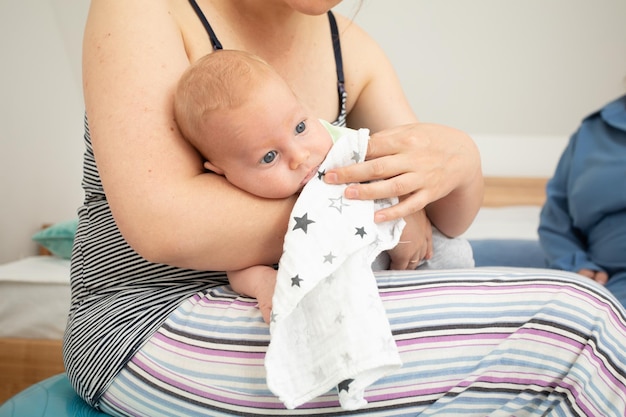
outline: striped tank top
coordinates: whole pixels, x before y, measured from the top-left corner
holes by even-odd
[[[64,341],[63,354],[67,374],[73,386],[80,396],[93,406],[97,402],[112,380],[144,343],[182,302],[197,293],[228,282],[223,271],[212,272],[183,269],[167,265],[148,262],[132,249],[123,238],[114,220],[103,189],[93,151],[86,114],[85,119],[83,177],[84,203],[78,210],[79,223],[75,238],[71,262],[71,303]],[[343,74],[338,32],[334,17],[328,12],[337,67],[340,113],[333,124],[345,127],[346,115],[346,93],[343,83]],[[194,0],[190,0],[206,27],[214,47],[221,46]]]

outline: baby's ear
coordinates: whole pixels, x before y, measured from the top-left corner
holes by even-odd
[[[215,173],[219,175],[224,175],[224,171],[210,162],[211,161],[205,161],[203,165],[204,165],[204,168]]]

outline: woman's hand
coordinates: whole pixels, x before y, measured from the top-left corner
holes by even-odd
[[[394,197],[403,197],[399,204],[378,211],[374,217],[377,222],[403,218],[426,208],[429,219],[447,236],[456,236],[464,231],[470,225],[482,202],[483,183],[479,153],[473,141],[465,133],[445,126],[422,123],[413,123],[375,133],[371,137],[365,162],[331,170],[324,175],[327,183],[351,183],[344,193],[348,199],[376,199]]]
[[[420,210],[405,217],[406,224],[399,242],[396,247],[388,251],[390,258],[390,264],[389,269],[396,270],[413,270],[419,265],[420,261],[429,259],[433,256],[432,237],[432,226],[424,210]]]
[[[602,271],[596,271],[588,269],[582,269],[578,271],[578,274],[582,275],[595,281],[599,283],[600,284],[604,285],[607,283],[608,279],[608,275],[606,272]]]

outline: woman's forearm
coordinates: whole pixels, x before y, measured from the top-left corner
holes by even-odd
[[[83,87],[93,150],[107,200],[119,229],[126,240],[139,254],[151,261],[195,269],[218,270],[235,270],[254,264],[270,264],[278,260],[293,201],[272,201],[258,199],[235,188],[220,177],[204,173],[201,157],[180,134],[173,116],[173,93],[177,83],[190,61],[178,21],[173,16],[168,2],[152,2],[149,7],[150,19],[145,19],[146,5],[141,2],[104,1],[92,2],[85,32],[83,54]]]
[[[426,206],[426,211],[431,222],[444,234],[450,237],[455,237],[460,235],[466,231],[473,221],[480,208],[483,197],[483,178],[481,173],[477,172],[473,179],[468,184],[453,191],[449,195]]]
[[[141,221],[144,225],[144,233],[134,234],[134,238],[127,239],[133,248],[150,261],[195,269],[218,270],[235,270],[258,264],[267,265],[278,262],[281,253],[290,213],[296,198],[285,200],[271,200],[258,198],[233,187],[222,178],[211,174],[201,174],[187,188],[187,198],[166,205],[158,216],[163,220],[145,218]],[[139,230],[136,224],[133,230]]]
[[[457,164],[456,170],[452,171],[458,173],[459,182],[455,188],[447,195],[429,204],[426,208],[427,213],[432,223],[444,234],[451,237],[455,237],[465,232],[472,223],[482,204],[484,191],[484,183],[479,150],[471,138],[463,132],[451,130],[457,135],[458,151],[458,157],[453,159]]]

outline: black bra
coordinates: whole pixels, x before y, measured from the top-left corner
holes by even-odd
[[[327,12],[329,21],[333,46],[337,77],[337,85],[338,91],[340,112],[337,118],[332,124],[342,126],[346,126],[346,109],[347,93],[345,89],[342,58],[339,34],[335,18],[331,10]],[[202,11],[195,0],[188,0],[207,32],[214,50],[224,49],[222,45]]]

